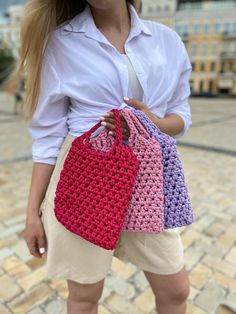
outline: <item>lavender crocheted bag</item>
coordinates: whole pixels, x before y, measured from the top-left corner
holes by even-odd
[[[166,134],[162,133],[156,125],[140,110],[132,109],[132,111],[139,120],[144,126],[149,134],[151,138],[153,138],[159,142],[162,148],[163,166],[164,202],[164,209],[165,229],[167,229],[189,225],[193,223],[194,219],[191,203],[189,198],[188,191],[185,181],[184,173],[180,159],[177,151],[176,140]]]

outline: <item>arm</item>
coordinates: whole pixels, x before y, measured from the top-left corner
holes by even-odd
[[[41,163],[34,163],[33,166],[31,181],[29,195],[28,199],[27,214],[27,219],[29,222],[34,220],[39,216],[39,212],[38,211],[43,200],[50,180],[51,175],[54,169],[54,165],[52,165]]]
[[[41,257],[44,252],[40,252],[40,248],[46,250],[46,239],[41,219],[39,214],[39,210],[49,184],[50,180],[62,143],[68,132],[67,124],[68,98],[64,95],[59,77],[56,70],[56,65],[53,54],[48,53],[44,58],[41,72],[40,89],[39,98],[36,109],[31,119],[28,124],[28,130],[33,140],[32,153],[34,162],[33,167],[27,207],[26,227],[23,233],[29,249],[30,253],[36,257]]]

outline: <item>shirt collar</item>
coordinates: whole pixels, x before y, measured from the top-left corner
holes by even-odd
[[[84,10],[79,14],[74,17],[70,22],[65,24],[63,28],[64,32],[65,31],[76,33],[85,33],[86,36],[92,38],[96,40],[104,41],[104,37],[103,35],[96,26],[91,11],[90,6],[87,4]],[[130,13],[131,21],[131,29],[129,37],[133,37],[138,35],[141,33],[143,33],[147,35],[152,36],[152,34],[148,28],[140,18],[137,12],[131,3],[128,2],[128,8]]]

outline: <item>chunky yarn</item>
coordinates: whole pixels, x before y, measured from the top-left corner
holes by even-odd
[[[183,169],[177,150],[176,140],[166,134],[162,133],[156,125],[140,110],[132,109],[132,111],[139,120],[144,126],[147,131],[151,137],[160,143],[162,149],[163,169],[164,191],[164,211],[165,229],[180,227],[192,224],[194,220],[194,217],[191,204],[188,193],[188,190],[185,181],[184,173]]]
[[[164,229],[163,178],[163,171],[162,154],[160,144],[155,140],[150,138],[150,137],[143,126],[130,110],[121,110],[122,114],[126,121],[130,129],[130,136],[127,144],[132,149],[134,154],[139,161],[139,170],[136,178],[131,200],[130,199],[122,231],[148,232],[159,233]],[[96,150],[107,151],[112,144],[114,140],[113,136],[108,135],[107,130],[103,130],[93,142],[92,145]]]
[[[57,220],[69,230],[94,244],[109,250],[113,250],[116,246],[123,224],[129,202],[131,198],[135,180],[138,171],[139,163],[131,148],[122,144],[122,138],[120,116],[120,111],[113,108],[117,137],[109,151],[103,152],[95,150],[90,142],[90,138],[93,132],[101,126],[101,121],[88,131],[74,140],[68,153],[61,172],[59,181],[57,185],[54,203],[54,210]]]

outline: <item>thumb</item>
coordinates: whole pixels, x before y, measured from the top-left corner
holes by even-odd
[[[130,106],[140,110],[142,110],[146,107],[145,104],[138,100],[129,98],[128,97],[124,97],[124,102]]]

